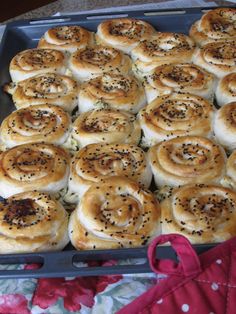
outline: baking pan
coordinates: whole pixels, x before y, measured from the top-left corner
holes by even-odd
[[[9,23],[6,27],[0,46],[0,122],[15,109],[11,97],[2,91],[3,85],[10,81],[9,70],[9,64],[12,58],[19,52],[28,48],[36,47],[38,41],[41,37],[49,28],[60,25],[79,25],[91,31],[95,31],[99,23],[105,19],[120,17],[132,17],[144,20],[152,24],[157,30],[162,31],[178,32],[187,34],[190,27],[195,21],[199,19],[206,10],[213,8],[191,8],[174,10],[144,11],[140,10],[116,14],[111,14],[75,15],[56,17],[52,17],[34,20],[26,20]],[[39,269],[0,270],[0,278],[28,278],[76,276],[85,276],[111,274],[145,273],[151,271],[147,259],[147,247],[129,249],[77,251],[73,249],[72,245],[68,245],[63,252],[43,253],[14,254],[0,255],[0,264],[26,264],[35,263],[39,264]],[[176,259],[175,252],[168,246],[158,248],[157,254],[159,258],[167,258]],[[88,267],[87,261],[103,261],[108,259],[117,260],[116,266],[100,266]],[[210,249],[215,244],[205,244],[201,245],[193,245],[198,254]],[[137,263],[137,258],[142,260]],[[126,259],[130,259],[125,263]]]

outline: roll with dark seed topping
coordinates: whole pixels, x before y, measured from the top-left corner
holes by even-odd
[[[186,185],[179,188],[174,189],[169,197],[161,202],[161,211],[162,233],[166,234],[171,233],[178,233],[184,235],[193,243],[201,244],[202,243],[222,242],[236,235],[236,193],[232,190],[220,186],[210,185]]]
[[[231,102],[236,102],[236,73],[232,73],[223,77],[219,82],[216,89],[216,100],[218,105],[221,106]]]
[[[69,155],[65,150],[51,144],[33,143],[20,145],[3,152],[0,156],[0,196],[5,198],[21,192],[25,192],[34,189],[40,191],[54,193],[66,187],[69,174]]]
[[[75,193],[80,197],[84,194],[93,183],[97,183],[106,176],[121,176],[128,177],[146,187],[149,188],[152,179],[152,175],[150,167],[147,163],[145,152],[142,149],[135,145],[127,144],[91,144],[86,146],[77,153],[74,156],[71,162],[71,168],[69,182],[69,193]]]
[[[70,129],[71,120],[68,114],[64,110],[57,106],[51,105],[34,105],[36,106],[31,106],[14,111],[8,116],[4,119],[1,125],[0,131],[0,135],[1,141],[6,148],[10,148],[18,145],[33,142],[43,142],[61,145],[66,141],[69,135]]]
[[[57,50],[49,49],[38,49],[30,49],[19,52],[11,61],[9,70],[12,81],[15,82],[21,81],[31,77],[35,75],[49,72],[61,74],[64,74],[66,70],[66,64],[67,60],[65,55],[61,52]]]
[[[137,46],[140,41],[148,38],[153,35],[156,31],[151,25],[144,21],[131,18],[122,18],[118,19],[111,19],[104,21],[98,25],[97,32],[97,41],[102,44],[110,46],[129,54],[132,49]]]
[[[44,193],[30,191],[30,192],[21,193],[0,202],[0,254],[19,253],[26,253],[52,251],[61,250],[69,243],[68,230],[68,215],[62,205],[50,196]]]
[[[159,204],[153,194],[147,190],[143,190],[139,184],[127,178],[113,176],[115,177],[108,177],[101,182],[93,184],[83,196],[76,209],[71,215],[69,225],[69,237],[74,247],[79,250],[92,249],[107,249],[129,247],[137,247],[146,245],[152,238],[160,233],[160,209]]]
[[[85,47],[94,43],[94,34],[83,28],[79,26],[74,25],[72,26],[60,26],[51,28],[48,30],[46,32],[40,40],[39,39],[38,48],[56,49],[63,51],[68,51],[72,53],[79,49],[85,48]]]

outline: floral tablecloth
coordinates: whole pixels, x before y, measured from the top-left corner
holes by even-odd
[[[148,274],[117,275],[90,277],[57,278],[45,279],[18,279],[0,280],[0,314],[67,314],[71,313],[92,314],[110,314],[114,313],[125,305],[129,303],[157,282],[157,276],[152,273]],[[35,264],[24,266],[15,265],[1,266],[1,269],[18,269],[23,267],[33,269],[39,266]],[[108,261],[103,265],[113,263],[113,261]]]

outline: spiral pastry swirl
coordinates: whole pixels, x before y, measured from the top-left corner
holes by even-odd
[[[134,115],[130,113],[124,111],[120,111],[112,109],[100,109],[87,112],[80,115],[74,122],[71,137],[77,142],[80,147],[83,147],[89,144],[98,143],[119,143],[138,144],[141,136],[141,131],[140,126]]]
[[[35,105],[20,109],[13,112],[8,116],[4,119],[1,125],[0,132],[1,140],[7,148],[10,148],[22,144],[33,142],[45,142],[54,144],[61,145],[65,142],[69,135],[70,127],[71,120],[69,116],[64,110],[57,106],[51,105]]]
[[[216,97],[217,103],[219,106],[223,106],[225,104],[236,101],[236,73],[231,73],[222,78],[219,82],[217,86],[216,93]]]
[[[156,67],[164,64],[177,63],[189,63],[192,61],[192,57],[196,47],[193,40],[189,37],[183,34],[173,33],[164,33],[158,32],[151,37],[147,39],[140,42],[138,46],[134,48],[131,52],[131,57],[134,61],[134,69],[137,75],[137,76],[146,74],[152,70]]]
[[[228,40],[236,40],[236,8],[218,8],[208,12],[203,15],[201,19],[194,23],[190,29],[189,35],[201,46],[204,44],[214,42]]]
[[[124,52],[129,54],[132,49],[137,46],[140,41],[148,38],[153,35],[156,31],[151,25],[144,21],[130,18],[123,18],[119,19],[110,19],[105,21],[98,25],[97,32],[97,38],[98,42],[106,45],[111,46]]]
[[[221,41],[214,43],[210,43],[203,46],[197,50],[193,58],[194,63],[195,63],[210,72],[213,73],[216,77],[221,78],[228,74],[236,71],[236,41]]]
[[[144,89],[141,83],[134,77],[130,75],[122,75],[110,74],[108,73],[93,79],[81,85],[79,96],[79,112],[85,112],[97,108],[101,104],[105,104],[112,108],[120,110],[131,111],[129,112],[137,113],[140,109],[146,105],[146,98]]]
[[[211,103],[201,97],[189,94],[182,94],[174,93],[167,97],[161,97],[156,99],[147,106],[143,108],[139,114],[139,117],[141,128],[144,134],[143,143],[148,146],[152,146],[164,140],[167,140],[175,137],[187,135],[210,136],[212,132],[212,124],[214,109]]]
[[[157,145],[150,148],[149,153],[149,158],[156,185],[159,187],[166,185],[173,186],[177,186],[192,183],[219,183],[225,173],[225,169],[226,155],[223,148],[206,138],[198,136],[183,136],[178,138],[174,138],[168,141],[164,141]]]
[[[77,249],[106,249],[128,247],[134,247],[146,245],[152,237],[160,233],[160,223],[159,225],[160,211],[159,204],[152,193],[147,190],[143,190],[139,184],[127,178],[113,176],[115,177],[108,177],[101,182],[93,184],[83,196],[75,211],[71,215],[69,223],[69,236],[73,245]]]
[[[27,79],[20,82],[16,85],[11,83],[5,86],[5,90],[12,95],[13,101],[15,105],[18,109],[30,106],[30,105],[49,104],[54,104],[61,107],[66,111],[71,112],[78,105],[78,101],[79,87],[76,81],[71,78],[71,77],[54,73],[48,73],[44,74],[40,74]]]
[[[50,251],[60,250],[64,248],[69,241],[67,229],[68,229],[68,215],[62,205],[47,194],[34,191],[35,192],[30,191],[15,195],[5,200],[0,203],[0,253],[4,254],[13,253],[24,253]]]
[[[236,215],[236,194],[233,190],[219,186],[211,185],[187,185],[174,189],[170,197],[166,199],[161,203],[162,221],[162,233],[178,233],[184,235],[193,243],[207,243],[222,242],[236,235],[235,223]]]
[[[101,46],[97,45],[97,46],[88,47],[86,48],[77,50],[76,52],[72,54],[69,63],[69,67],[73,74],[76,79],[80,81],[85,81],[102,75],[106,73],[123,74],[128,74],[131,70],[131,59],[118,50],[110,47]]]
[[[50,28],[43,36],[39,41],[38,48],[56,49],[63,51],[68,51],[72,53],[79,49],[85,48],[85,47],[94,43],[94,34],[85,29],[79,26],[74,25],[72,26],[61,26]]]
[[[69,155],[65,150],[51,144],[35,143],[25,144],[14,147],[4,152],[0,156],[0,196],[5,198],[21,192],[29,191],[36,188],[39,191],[55,193],[64,188],[67,184],[69,173]]]
[[[148,166],[145,154],[143,150],[137,146],[128,144],[99,144],[91,144],[86,146],[74,155],[71,165],[69,184],[69,192],[77,194],[80,198],[88,189],[93,183],[97,183],[106,176],[121,176],[128,177],[149,189],[152,177],[150,166]]]
[[[214,131],[217,141],[228,150],[231,151],[235,149],[236,147],[236,102],[232,102],[232,103],[227,104],[220,108],[217,112],[215,116],[214,123]]]
[[[30,49],[19,52],[11,61],[9,70],[12,81],[15,82],[21,81],[31,77],[35,75],[50,72],[64,74],[66,70],[66,60],[65,55],[61,52],[57,50],[51,49],[40,49],[34,48],[36,49]]]
[[[197,95],[208,99],[212,98],[214,91],[215,80],[213,75],[201,68],[196,65],[184,63],[184,64],[179,63],[177,64],[163,65],[155,68],[150,74],[145,77],[144,83],[146,95],[148,102],[150,102],[156,98],[162,96],[171,94],[174,92],[189,93]]]

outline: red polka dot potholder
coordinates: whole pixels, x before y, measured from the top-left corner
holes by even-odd
[[[198,256],[187,239],[181,235],[173,234],[163,235],[156,238],[150,245],[148,250],[148,254],[150,265],[153,271],[157,273],[168,274],[168,278],[163,280],[149,290],[131,303],[119,311],[117,314],[151,314],[181,314],[185,313],[192,314],[232,314],[236,313],[236,237],[229,240]],[[156,259],[156,249],[158,245],[170,242],[177,254],[179,259],[179,263],[167,259],[161,260]]]

